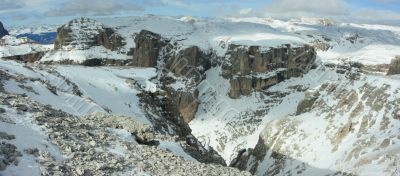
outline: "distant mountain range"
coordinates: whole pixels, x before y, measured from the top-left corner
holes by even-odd
[[[25,37],[30,39],[36,42],[36,43],[43,44],[53,44],[55,39],[57,35],[57,33],[55,32],[46,32],[38,34],[27,33],[16,35],[17,38],[20,38]]]

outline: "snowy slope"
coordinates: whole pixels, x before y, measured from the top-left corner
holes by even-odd
[[[242,149],[253,148],[258,141],[259,133],[264,142],[257,145],[258,149],[243,163],[248,171],[253,170],[258,176],[273,172],[277,168],[280,173],[289,172],[295,175],[331,174],[339,171],[359,175],[394,175],[399,160],[398,141],[398,132],[400,125],[398,118],[400,99],[399,95],[400,87],[398,76],[387,77],[361,74],[357,80],[349,79],[351,71],[344,74],[336,73],[337,69],[321,65],[321,66],[300,78],[294,78],[278,84],[261,93],[254,93],[250,96],[236,100],[228,99],[227,94],[228,82],[218,75],[218,69],[207,71],[207,78],[202,85],[215,85],[210,87],[200,87],[200,98],[201,104],[195,119],[189,123],[194,133],[204,144],[214,147],[228,162],[235,158],[238,151]],[[307,96],[318,93],[318,98],[309,111],[298,115],[298,106]],[[284,160],[275,159],[276,155],[272,152],[277,152],[289,158]],[[283,166],[279,167],[278,161],[284,162]],[[259,148],[266,150],[264,156]],[[318,167],[322,170],[314,170]],[[300,169],[300,173],[294,174]]]
[[[201,173],[214,175],[219,172],[223,173],[230,172],[245,175],[249,173],[215,164],[210,165],[199,162],[201,157],[209,157],[206,149],[199,145],[190,132],[181,139],[178,135],[174,126],[166,119],[142,110],[143,103],[138,96],[154,91],[155,85],[151,81],[156,75],[156,68],[112,67],[87,67],[72,65],[48,65],[19,63],[14,61],[7,61],[0,59],[0,73],[2,77],[0,84],[0,96],[1,100],[0,111],[0,132],[6,132],[17,137],[6,142],[15,145],[22,155],[16,158],[19,163],[15,166],[7,165],[5,171],[0,171],[1,174],[12,175],[36,175],[52,173],[66,173],[65,165],[69,172],[79,175],[84,172],[112,173],[108,175],[131,175],[141,174],[148,175],[147,172],[157,175],[179,174],[186,173],[190,170],[194,175]],[[23,150],[38,147],[38,156],[32,156]],[[156,129],[157,123],[161,123],[169,131],[161,133],[162,129]],[[50,154],[45,154],[46,150],[50,150]],[[161,118],[156,121],[152,118]],[[87,169],[80,170],[83,166]]]
[[[42,45],[34,43],[28,39],[26,38],[16,38],[15,36],[7,35],[9,36],[4,36],[0,41],[0,58],[10,56],[21,55],[38,52],[51,50],[50,49],[54,46],[50,45]]]
[[[264,93],[256,93],[238,100],[231,99],[227,96],[229,88],[229,81],[222,78],[219,68],[213,68],[208,71],[206,80],[199,86],[200,94],[199,100],[201,104],[194,120],[189,123],[193,132],[204,144],[212,146],[223,156],[228,163],[234,158],[240,149],[253,148],[257,142],[260,133],[267,123],[276,119],[284,118],[296,113],[297,106],[305,97],[305,90],[314,89],[327,82],[350,81],[344,75],[336,73],[336,71],[322,65],[326,63],[344,64],[350,61],[360,62],[366,65],[388,64],[396,55],[400,55],[400,42],[398,32],[399,27],[375,26],[348,24],[335,24],[327,26],[311,20],[295,21],[283,21],[270,19],[249,18],[245,19],[227,19],[236,22],[248,22],[266,25],[278,30],[294,33],[303,40],[312,43],[317,39],[329,44],[330,48],[326,51],[318,50],[319,68],[311,71],[301,79],[288,80],[270,88]],[[241,41],[262,39],[260,35],[249,33],[246,38],[240,38]],[[376,78],[365,75],[365,79],[378,81],[383,84],[380,80],[386,77]],[[320,155],[326,151],[315,152],[315,155]],[[291,141],[295,139],[286,139],[289,146]],[[396,91],[392,89],[389,93],[393,95]],[[346,170],[335,166],[335,170]],[[316,165],[320,168],[328,168],[330,167]],[[395,81],[387,78],[387,83]],[[328,162],[336,162],[327,158]],[[298,158],[301,162],[306,159]],[[314,166],[317,161],[311,162]],[[379,115],[373,117],[380,119]],[[362,83],[368,83],[363,79]],[[343,157],[342,154],[336,157]],[[380,131],[376,134],[385,132]],[[358,171],[350,170],[355,173]],[[288,37],[279,37],[284,39]]]
[[[15,139],[9,140],[0,139],[2,142],[6,142],[15,145],[20,153],[23,154],[17,166],[13,165],[8,168],[7,170],[0,172],[3,175],[17,176],[22,175],[41,175],[39,164],[34,156],[26,154],[24,151],[26,149],[34,149],[36,148],[50,153],[55,156],[58,161],[62,161],[66,158],[59,150],[54,144],[50,143],[47,139],[48,137],[43,129],[37,125],[32,123],[31,117],[35,114],[29,113],[21,113],[15,110],[4,105],[0,105],[0,108],[4,109],[5,111],[0,122],[0,128],[2,132],[5,132],[11,135],[14,135]],[[0,95],[4,96],[5,94]]]
[[[204,144],[212,146],[230,163],[240,149],[253,148],[258,141],[259,134],[268,136],[263,139],[272,141],[266,147],[272,147],[274,151],[293,159],[284,161],[288,163],[282,167],[281,173],[288,171],[295,174],[300,165],[305,164],[307,168],[302,175],[333,173],[339,171],[362,175],[377,174],[389,175],[394,173],[394,168],[392,164],[396,165],[398,155],[396,142],[387,142],[397,140],[395,133],[400,126],[395,119],[396,107],[391,105],[398,104],[398,77],[375,76],[361,73],[361,78],[355,82],[351,80],[349,74],[353,72],[349,69],[342,75],[335,65],[334,68],[323,66],[327,63],[346,65],[349,61],[358,62],[367,65],[389,64],[391,60],[400,54],[400,40],[397,27],[345,24],[322,25],[316,22],[308,21],[290,21],[286,22],[272,19],[246,18],[248,19],[228,19],[232,21],[242,21],[267,25],[279,30],[293,32],[300,38],[312,44],[316,39],[330,45],[327,51],[318,50],[319,67],[300,78],[294,78],[278,84],[261,93],[255,93],[237,100],[230,99],[227,95],[229,88],[229,81],[222,78],[221,71],[216,68],[207,71],[207,79],[199,86],[201,104],[194,120],[189,123],[193,132]],[[313,106],[314,111],[295,116],[298,105],[306,96],[307,90],[312,91],[325,84],[337,84],[348,90],[356,90],[361,102],[368,101],[366,97],[375,97],[362,87],[368,85],[379,88],[389,85],[390,89],[385,90],[385,96],[390,97],[385,110],[367,115],[375,103],[386,103],[385,99],[371,100],[362,111],[367,114],[350,114],[359,102],[343,107],[342,111],[348,113],[337,113],[334,118],[323,113],[331,111],[326,107]],[[382,121],[390,127],[381,128],[377,127],[361,134],[355,132],[338,144],[331,143],[330,139],[346,124],[348,119],[365,123],[365,115],[377,125]],[[258,160],[251,158],[247,161],[245,169],[252,170],[258,175],[263,175],[280,166],[274,165],[274,155],[269,151],[264,159]],[[330,106],[338,106],[346,97],[337,98],[339,92],[331,96],[319,96]],[[284,122],[292,125],[295,131],[285,131],[284,127],[277,125]],[[353,126],[354,130],[359,130],[360,126]],[[365,147],[365,141],[373,140]],[[389,147],[380,149],[383,143]],[[331,150],[335,147],[339,147],[338,151]],[[284,145],[273,145],[282,142]],[[337,121],[327,119],[342,119]],[[364,154],[366,157],[357,157]],[[383,158],[378,159],[381,154]]]
[[[308,94],[316,97],[309,110],[301,113],[289,114],[268,122],[260,136],[263,141],[257,147],[266,147],[270,149],[263,155],[255,152],[249,157],[247,169],[256,170],[257,175],[263,175],[274,171],[282,173],[287,171],[292,173],[296,173],[300,175],[312,175],[312,168],[323,168],[331,172],[340,172],[358,175],[398,175],[399,154],[398,133],[400,126],[397,115],[398,111],[400,85],[398,76],[387,77],[362,75],[359,79],[354,81],[342,78],[322,84],[309,90]],[[288,157],[281,160],[283,166],[281,170],[277,169],[275,152]],[[308,167],[301,166],[304,162]]]
[[[81,50],[77,49],[69,50],[63,51],[65,50],[58,51],[52,50],[48,52],[41,58],[40,62],[59,61],[67,61],[69,60],[74,62],[75,63],[81,63],[86,60],[91,59],[107,59],[126,60],[131,59],[131,56],[113,51],[111,51],[107,49],[102,46],[96,46],[94,47],[93,47],[88,50]]]
[[[75,115],[83,115],[95,112],[107,112],[118,115],[125,115],[137,118],[141,122],[148,122],[144,115],[139,107],[139,100],[136,94],[140,92],[127,80],[133,79],[137,80],[139,84],[145,87],[149,79],[155,76],[155,69],[151,68],[134,68],[130,69],[110,68],[97,68],[73,66],[56,66],[40,70],[27,68],[20,64],[10,61],[0,61],[0,69],[6,70],[15,75],[23,75],[32,79],[22,84],[14,80],[7,81],[4,87],[7,92],[22,94],[24,93],[41,103],[45,104],[49,104],[53,107]]]
[[[258,140],[258,137],[266,122],[277,118],[286,116],[296,111],[297,105],[304,97],[304,93],[296,91],[296,86],[300,86],[303,90],[323,83],[335,78],[337,76],[333,71],[327,72],[320,70],[312,70],[309,74],[305,75],[303,80],[299,80],[293,83],[286,81],[272,87],[266,91],[269,95],[263,92],[259,93],[253,93],[252,95],[238,99],[232,99],[228,97],[229,86],[229,82],[220,75],[220,68],[212,69],[207,72],[207,78],[200,86],[200,99],[201,104],[194,120],[190,122],[190,126],[193,130],[193,134],[199,138],[204,144],[209,145],[216,149],[225,159],[229,163],[232,159],[236,157],[237,152],[241,149],[254,147]],[[310,79],[316,75],[324,75],[317,79]],[[204,130],[206,128],[209,130]]]

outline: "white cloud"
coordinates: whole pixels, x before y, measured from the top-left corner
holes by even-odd
[[[357,20],[370,21],[374,22],[385,21],[400,21],[400,13],[392,11],[386,10],[380,10],[368,9],[364,9],[362,10],[356,11],[351,14],[350,16]]]
[[[89,0],[71,0],[62,4],[60,8],[50,10],[45,13],[46,16],[62,16],[85,15],[91,15],[95,16],[100,15],[109,15],[116,14],[121,12],[128,11],[140,12],[145,11],[143,7],[128,1],[110,0],[99,0],[95,1]]]
[[[23,3],[19,1],[7,0],[1,0],[0,3],[0,11],[3,10],[5,10],[18,9],[23,7]]]
[[[245,9],[240,9],[239,14],[242,15],[247,15],[252,14],[250,13],[254,10],[251,8],[243,8]]]
[[[287,18],[298,17],[298,16],[307,17],[324,16],[343,15],[348,13],[348,8],[344,0],[323,0],[325,1],[317,0],[274,0],[273,2],[266,6],[266,8],[262,10],[261,15],[268,16]]]
[[[268,3],[263,7],[256,9],[241,9],[237,11],[235,16],[247,16],[270,17],[280,19],[288,19],[304,17],[312,17],[331,18],[335,20],[350,22],[351,21],[356,21],[381,23],[385,23],[389,22],[391,23],[400,21],[400,13],[395,11],[385,10],[370,9],[359,7],[361,8],[356,8],[352,7],[348,4],[349,0],[323,0],[325,1],[317,0],[273,0],[272,2]],[[400,3],[400,0],[369,0],[382,3]]]
[[[193,5],[192,4],[187,2],[183,0],[161,0],[160,2],[165,5],[167,5],[179,7],[188,9],[192,9],[193,7]]]
[[[373,1],[382,3],[391,4],[396,3],[400,3],[400,1],[398,0],[373,0]]]

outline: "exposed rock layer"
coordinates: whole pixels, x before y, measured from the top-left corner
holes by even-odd
[[[196,46],[191,46],[182,50],[177,54],[172,56],[171,58],[167,60],[166,69],[167,69],[172,72],[178,76],[183,76],[191,78],[201,79],[202,75],[204,71],[209,69],[211,65],[210,62],[212,55],[211,53],[206,53]]]
[[[230,79],[231,88],[229,94],[230,98],[238,98],[242,95],[248,95],[253,91],[260,91],[287,79],[300,76],[308,71],[312,66],[316,58],[316,53],[313,47],[306,45],[299,47],[293,48],[289,45],[285,45],[279,48],[270,48],[266,49],[259,46],[254,46],[246,47],[248,46],[230,45],[226,56],[229,62],[225,62],[223,66],[223,76],[228,79]]]
[[[25,62],[34,62],[39,60],[44,56],[45,52],[38,52],[34,53],[30,53],[23,55],[17,55],[5,57],[2,58],[8,60],[13,60]]]

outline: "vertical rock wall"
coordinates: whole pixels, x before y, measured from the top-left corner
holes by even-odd
[[[278,48],[263,48],[259,46],[249,46],[251,47],[235,45],[230,45],[229,49],[226,56],[228,58],[228,62],[224,63],[223,70],[223,74],[225,78],[230,79],[231,88],[229,94],[230,98],[238,98],[242,95],[249,95],[253,91],[260,91],[292,77],[297,77],[308,71],[314,63],[316,57],[316,53],[313,47],[306,45],[300,47],[292,48],[289,44]]]

